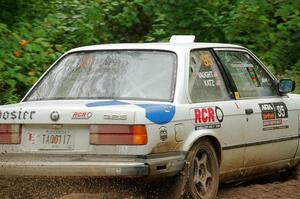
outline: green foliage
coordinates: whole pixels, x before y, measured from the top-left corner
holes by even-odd
[[[1,11],[0,18],[0,104],[14,103],[20,100],[27,91],[48,67],[63,53],[72,47],[102,43],[123,42],[138,42],[167,41],[172,34],[195,34],[198,41],[234,43],[243,45],[254,51],[268,66],[274,72],[280,77],[284,76],[293,77],[300,84],[300,5],[298,1],[288,0],[240,0],[236,1],[222,0],[163,0],[159,1],[135,0],[53,0],[46,1],[39,0],[0,0]],[[300,85],[296,91],[300,94]]]

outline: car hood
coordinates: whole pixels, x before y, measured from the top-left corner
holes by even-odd
[[[287,95],[291,98],[296,98],[300,99],[300,94],[289,94]]]
[[[52,100],[50,101],[41,101],[23,102],[16,104],[0,106],[0,123],[11,123],[9,124],[17,123],[24,124],[28,123],[33,124],[51,124],[55,123],[60,124],[133,124],[140,124],[152,122],[159,124],[163,124],[171,121],[175,113],[175,108],[171,103],[139,102],[130,101],[110,100]]]

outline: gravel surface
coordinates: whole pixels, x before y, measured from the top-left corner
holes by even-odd
[[[287,175],[279,176],[275,175],[277,176],[272,176],[256,180],[251,182],[247,182],[243,184],[236,185],[230,184],[232,185],[225,185],[221,186],[218,196],[218,199],[273,199],[277,198],[286,199],[300,199],[300,180],[295,179],[293,175]]]
[[[129,199],[162,198],[166,198],[170,185],[170,180],[161,181],[155,181],[148,183],[142,180],[134,179],[125,180],[90,178],[0,178],[0,199],[25,199],[53,198],[60,199],[106,199]],[[218,199],[256,199],[261,198],[268,199],[281,198],[300,199],[300,180],[297,180],[290,175],[286,175],[284,176],[275,176],[244,183],[221,185],[218,196]]]

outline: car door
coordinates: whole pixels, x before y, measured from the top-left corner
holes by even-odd
[[[242,110],[233,97],[229,82],[226,78],[222,69],[215,58],[214,53],[211,49],[195,49],[190,52],[189,59],[189,69],[188,88],[190,100],[189,108],[190,110],[190,115],[193,125],[193,130],[200,134],[208,131],[216,134],[221,141],[222,151],[221,176],[221,180],[226,180],[238,177],[240,176],[240,171],[244,165],[244,147],[234,148],[230,146],[244,146],[244,133],[243,114]]]
[[[228,49],[215,49],[221,61],[229,73],[236,88],[236,94],[237,102],[244,111],[243,117],[245,121],[245,155],[244,164],[245,168],[249,168],[261,165],[281,163],[284,164],[294,157],[298,144],[297,113],[294,107],[293,100],[286,96],[280,96],[277,91],[275,78],[269,73],[255,56],[246,50]]]

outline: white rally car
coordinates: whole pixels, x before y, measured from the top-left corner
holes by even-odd
[[[237,45],[193,42],[194,36],[172,36],[170,43],[124,44],[113,44],[89,46],[70,50],[54,63],[18,104],[0,106],[0,176],[102,176],[138,177],[155,176],[171,176],[180,177],[185,193],[195,198],[212,198],[216,196],[219,182],[245,178],[249,176],[296,167],[300,158],[299,139],[300,95],[288,94],[294,90],[295,84],[292,80],[284,79],[279,81],[271,74],[257,57],[245,48]]]

